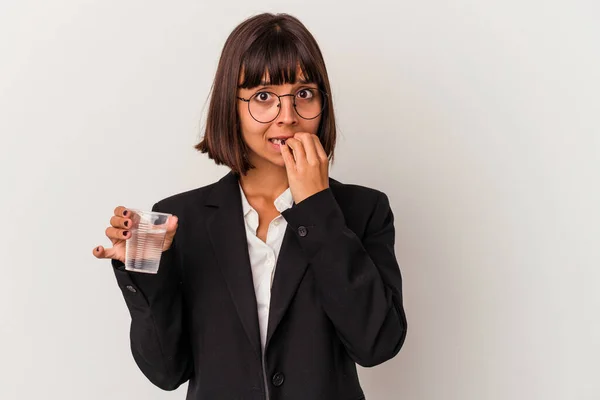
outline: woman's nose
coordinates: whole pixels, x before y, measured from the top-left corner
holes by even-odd
[[[297,124],[298,120],[298,116],[295,109],[294,105],[294,101],[293,95],[285,95],[280,97],[280,113],[277,120],[277,124],[283,125],[288,124],[292,125]]]

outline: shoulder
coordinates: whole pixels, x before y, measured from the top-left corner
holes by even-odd
[[[389,205],[389,200],[387,195],[383,191],[373,188],[357,184],[349,183],[344,183],[330,177],[329,181],[331,190],[336,200],[342,208],[352,208],[367,209],[372,208],[379,204]]]
[[[160,200],[154,205],[153,209],[157,211],[166,212],[178,215],[185,211],[202,205],[207,197],[215,188],[218,182],[215,182],[208,185],[174,194]]]
[[[343,183],[331,178],[330,179],[330,189],[338,205],[344,216],[347,226],[361,239],[374,232],[378,232],[384,227],[393,229],[394,217],[387,194],[380,190],[362,185],[349,183]]]

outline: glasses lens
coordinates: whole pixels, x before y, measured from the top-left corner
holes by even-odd
[[[277,117],[279,110],[279,99],[274,93],[268,92],[258,92],[250,99],[249,106],[249,111],[253,118],[260,122],[264,122],[264,123],[273,121]]]
[[[296,110],[301,117],[305,119],[313,119],[320,115],[323,110],[325,104],[324,95],[320,90],[316,89],[306,88],[307,89],[302,89],[296,92],[295,96]]]

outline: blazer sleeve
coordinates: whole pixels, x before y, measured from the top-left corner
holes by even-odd
[[[375,366],[394,357],[399,351],[406,337],[407,323],[402,301],[402,280],[394,249],[395,240],[394,217],[386,195],[380,191],[371,213],[362,240],[346,226],[344,216],[330,188],[315,194],[282,213],[289,225],[293,228],[313,270],[322,306],[335,327],[338,336],[349,354],[357,364],[366,367]]]
[[[117,282],[122,292],[131,317],[130,342],[133,358],[144,375],[155,385],[165,390],[174,390],[190,378],[193,369],[189,340],[186,333],[180,273],[177,256],[176,237],[170,249],[162,253],[158,274],[149,274],[125,271],[123,262],[112,260],[112,263]],[[159,202],[153,206],[153,211],[160,211]]]

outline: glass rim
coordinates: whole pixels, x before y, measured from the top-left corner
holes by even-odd
[[[146,211],[138,209],[132,208],[127,208],[127,210],[131,211],[138,214],[148,214],[166,216],[173,216],[173,214],[160,212],[154,211]]]

